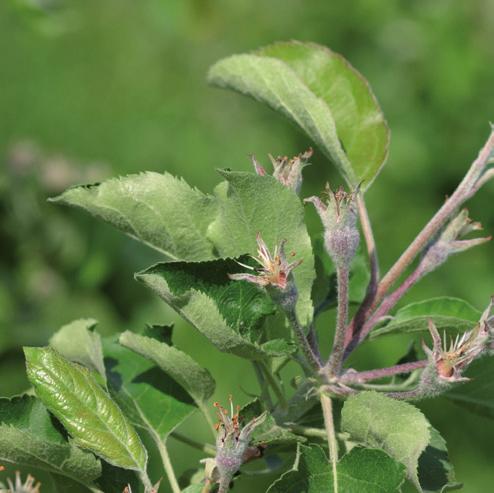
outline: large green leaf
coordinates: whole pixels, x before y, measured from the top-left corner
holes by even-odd
[[[312,316],[311,290],[315,278],[314,259],[311,242],[304,221],[304,212],[303,207],[297,195],[270,176],[258,176],[252,173],[221,171],[222,175],[226,178],[228,185],[226,193],[218,194],[219,206],[219,214],[208,230],[208,237],[215,244],[219,257],[238,257],[243,254],[257,254],[256,236],[259,232],[269,248],[273,250],[280,241],[286,240],[286,252],[295,252],[295,259],[303,259],[303,263],[293,271],[299,294],[297,312],[302,323],[307,324]],[[234,272],[238,272],[243,269],[238,265]]]
[[[363,180],[368,187],[386,160],[389,143],[389,131],[380,108],[366,80],[341,56],[322,46],[311,43],[284,42],[270,45],[251,54],[237,55],[221,60],[210,69],[208,80],[218,86],[235,90],[261,101],[283,114],[291,121],[299,126],[323,151],[339,169],[350,184],[355,186]]]
[[[441,493],[461,488],[462,485],[456,481],[454,469],[449,460],[448,452],[445,441],[436,429],[430,427],[431,436],[430,441],[427,447],[420,456],[418,469],[419,481],[424,493]]]
[[[230,352],[246,358],[260,359],[270,355],[280,355],[279,348],[272,352],[273,344],[263,346],[257,343],[262,335],[261,324],[265,316],[273,312],[273,306],[266,294],[255,286],[244,281],[232,281],[227,274],[238,271],[239,266],[234,260],[217,260],[203,263],[160,263],[136,275],[136,278],[148,286],[202,333],[221,351]]]
[[[404,467],[393,459],[382,450],[356,447],[342,458],[337,467],[338,481],[338,490],[342,493],[395,493],[404,481]],[[334,493],[332,468],[324,451],[317,445],[310,446],[299,445],[294,467],[268,488],[268,493]]]
[[[105,370],[101,340],[99,334],[94,330],[98,322],[92,319],[81,319],[70,323],[62,327],[50,340],[50,345],[67,359],[81,364],[98,372],[105,379]]]
[[[406,466],[408,476],[420,492],[421,491],[417,471],[419,458],[429,444],[431,438],[430,425],[424,415],[415,407],[410,404],[392,399],[376,392],[362,392],[351,397],[345,402],[342,412],[342,429],[350,434],[352,440],[367,446],[383,448],[392,457]]]
[[[115,466],[144,472],[147,462],[147,452],[133,427],[117,405],[97,382],[91,371],[86,368],[68,361],[51,348],[25,348],[28,377],[41,401],[62,423],[77,445],[93,452]]]
[[[494,357],[490,356],[474,361],[467,370],[466,375],[471,381],[461,385],[453,387],[446,395],[447,398],[473,413],[492,419],[494,419]]]
[[[166,173],[147,172],[108,180],[100,184],[77,186],[67,190],[52,201],[80,207],[110,223],[126,233],[163,253],[168,260],[204,260],[213,258],[213,247],[206,237],[206,229],[215,216],[216,207],[214,198],[192,188],[185,182]]]
[[[18,467],[24,466],[42,469],[71,479],[87,486],[93,485],[101,474],[102,470],[101,463],[93,454],[82,450],[72,443],[67,441],[55,426],[47,410],[41,402],[33,397],[26,396],[10,399],[0,399],[0,462],[9,462],[14,464]]]
[[[215,388],[215,382],[210,373],[193,360],[189,355],[165,343],[150,337],[140,335],[127,331],[120,335],[119,341],[123,346],[128,348],[153,362],[162,370],[182,386],[192,397],[199,405],[203,404],[213,395]]]
[[[393,332],[417,332],[427,330],[428,324],[428,320],[431,319],[439,329],[450,329],[457,332],[464,331],[472,328],[479,319],[482,313],[465,301],[457,298],[447,297],[438,297],[427,300],[410,304],[398,310],[390,322],[383,327],[373,331],[370,337],[375,337]]]
[[[181,423],[197,409],[190,397],[179,384],[159,369],[153,362],[122,346],[112,338],[104,338],[103,344],[108,376],[108,383],[112,395],[117,401],[134,426],[147,432],[156,440],[164,440]]]

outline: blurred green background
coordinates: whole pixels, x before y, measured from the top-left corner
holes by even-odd
[[[295,155],[310,143],[284,120],[260,105],[236,95],[206,87],[206,69],[217,59],[279,40],[294,39],[315,41],[340,52],[369,79],[393,131],[389,162],[367,196],[383,268],[388,267],[460,179],[488,135],[488,122],[494,120],[494,1],[488,0],[327,1],[275,0],[264,2],[245,0],[6,0],[0,1],[0,281],[0,395],[13,395],[27,388],[20,346],[43,344],[59,326],[75,318],[95,317],[103,334],[141,327],[145,323],[177,321],[176,342],[210,369],[219,382],[217,397],[223,400],[231,391],[241,403],[257,388],[247,363],[218,352],[133,279],[133,273],[159,259],[158,255],[79,211],[48,204],[45,200],[70,185],[145,170],[168,171],[209,192],[219,180],[215,168],[250,169],[249,153],[265,161],[267,153]],[[440,400],[421,405],[449,443],[450,454],[467,493],[491,491],[494,478],[494,425]],[[404,302],[442,295],[460,296],[481,309],[494,289],[494,247],[489,244],[457,257],[413,290]],[[407,349],[404,341],[390,340],[381,347],[371,345],[362,355],[361,367],[391,363]],[[494,186],[491,182],[469,205],[472,218],[481,221],[488,232],[494,232]],[[304,195],[319,192],[326,180],[339,181],[330,166],[318,152],[306,172]],[[178,473],[199,461],[201,455],[179,444],[171,445]],[[271,479],[245,479],[236,485],[235,492],[261,491]],[[186,422],[187,431],[199,438],[205,436],[197,417]],[[307,219],[315,232],[319,228],[312,210]]]

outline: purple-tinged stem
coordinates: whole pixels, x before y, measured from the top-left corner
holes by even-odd
[[[427,364],[427,360],[420,360],[418,361],[400,364],[390,367],[358,372],[349,372],[341,377],[340,381],[345,384],[358,383],[362,383],[387,377],[396,375],[409,373],[417,369],[424,368]]]

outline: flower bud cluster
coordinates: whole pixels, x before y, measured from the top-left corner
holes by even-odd
[[[348,267],[356,252],[359,244],[360,237],[357,225],[357,216],[356,197],[360,190],[357,189],[352,192],[348,193],[341,186],[337,191],[333,191],[327,183],[326,188],[327,202],[325,202],[318,197],[314,196],[305,199],[305,202],[313,203],[320,217],[324,227],[324,236],[325,248],[336,266],[343,267]]]
[[[279,156],[275,158],[270,154],[269,155],[273,168],[273,177],[283,185],[286,187],[291,189],[298,194],[300,191],[303,180],[302,175],[302,170],[309,164],[308,160],[312,157],[313,153],[312,147],[307,150],[290,159],[286,156]],[[252,160],[256,173],[261,176],[265,176],[267,173],[264,167],[262,167],[253,155]]]

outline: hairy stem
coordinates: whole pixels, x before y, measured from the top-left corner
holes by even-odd
[[[320,359],[314,351],[309,343],[308,339],[305,334],[303,329],[299,322],[294,310],[287,310],[286,315],[288,320],[293,329],[299,343],[299,345],[312,369],[317,370],[321,369],[321,364]]]
[[[357,372],[348,372],[342,376],[340,381],[346,384],[355,383],[360,383],[379,379],[400,374],[406,374],[418,369],[424,368],[428,363],[427,359],[418,361],[400,364],[393,366],[379,369]]]
[[[267,366],[266,362],[263,361],[259,363],[267,382],[272,389],[278,400],[278,403],[282,409],[287,410],[288,404],[284,392],[279,383],[274,377],[271,372],[270,368]]]
[[[252,364],[254,368],[258,382],[260,387],[261,393],[260,397],[263,402],[266,402],[271,411],[274,407],[273,401],[272,401],[267,382],[260,364],[258,361],[253,361]]]
[[[149,493],[153,491],[153,486],[151,481],[146,471],[139,471],[138,475],[141,482],[144,487],[144,489],[145,493]]]
[[[181,490],[172,465],[165,442],[160,439],[157,443],[162,463],[166,473],[171,489],[173,493],[180,493]]]
[[[330,375],[338,375],[341,371],[344,356],[346,331],[348,315],[348,306],[349,302],[348,298],[349,278],[349,270],[348,266],[338,266],[337,269],[338,295],[338,301],[336,327],[333,343],[332,351],[327,365]]]
[[[170,436],[182,443],[186,444],[194,448],[211,456],[216,456],[216,449],[214,445],[206,443],[199,442],[177,432],[172,432]]]
[[[338,447],[334,424],[332,401],[328,395],[321,393],[320,396],[320,400],[324,418],[326,433],[329,449],[330,461],[332,465],[333,479],[333,487],[334,493],[338,493],[338,478],[337,473],[338,451]]]

